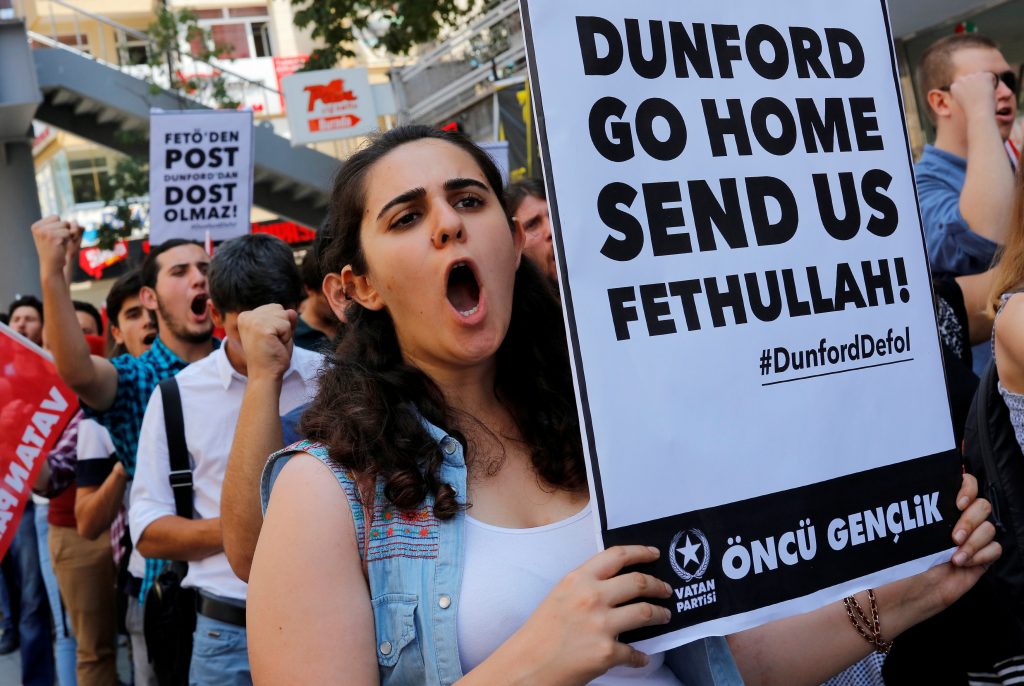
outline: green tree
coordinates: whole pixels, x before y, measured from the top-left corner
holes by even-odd
[[[296,10],[294,22],[301,29],[312,27],[312,37],[321,39],[327,47],[314,50],[303,70],[331,69],[344,57],[355,56],[350,47],[357,37],[357,32],[364,32],[375,37],[380,47],[393,54],[405,54],[415,45],[436,39],[443,28],[456,25],[476,10],[479,3],[465,0],[291,0]]]
[[[110,251],[118,241],[129,237],[134,229],[141,228],[142,224],[132,209],[132,204],[148,194],[149,178],[148,161],[142,158],[127,156],[118,158],[112,171],[101,188],[101,198],[108,207],[113,209],[113,215],[101,223],[97,230],[99,248]],[[145,137],[142,133],[134,131],[124,131],[118,133],[118,138],[124,143],[133,145],[142,142]]]
[[[185,76],[182,71],[181,45],[199,46],[198,52],[190,51],[190,56],[195,60],[206,63],[230,53],[232,46],[214,43],[211,32],[199,26],[197,14],[186,8],[176,12],[165,7],[159,10],[156,19],[146,28],[150,43],[147,50],[148,64],[153,68],[166,68],[172,90],[182,97],[189,97],[212,105],[218,109],[236,109],[240,103],[228,94],[224,75],[215,69],[209,77]],[[150,85],[152,92],[157,93],[162,88],[151,80]]]

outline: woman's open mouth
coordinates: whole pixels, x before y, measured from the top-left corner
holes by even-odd
[[[449,272],[447,286],[447,299],[454,309],[461,315],[467,318],[473,315],[478,311],[480,303],[480,288],[475,274],[470,266],[464,262],[459,262],[454,265]]]

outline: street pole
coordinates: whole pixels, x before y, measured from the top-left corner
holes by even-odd
[[[41,217],[32,151],[32,119],[42,99],[36,76],[36,70],[23,20],[18,19],[0,20],[0,308],[5,309],[15,294],[40,293],[39,271],[30,226]]]

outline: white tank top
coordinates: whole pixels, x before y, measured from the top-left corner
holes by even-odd
[[[457,637],[461,664],[464,674],[476,667],[519,629],[556,584],[568,573],[599,552],[592,516],[591,505],[587,505],[582,511],[566,519],[545,526],[525,529],[512,529],[493,526],[466,516],[465,565],[457,621]],[[597,686],[625,686],[637,683],[678,686],[679,682],[665,665],[663,654],[655,654],[646,668],[617,667],[591,683]]]

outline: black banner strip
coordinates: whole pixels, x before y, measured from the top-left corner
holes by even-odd
[[[671,624],[639,630],[621,636],[627,643],[646,639],[705,621],[747,612],[799,597],[952,547],[951,531],[960,514],[954,502],[961,483],[961,459],[953,450],[777,493],[605,531],[605,545],[640,544],[658,547],[663,555],[656,563],[637,568],[672,584],[675,594],[663,604],[674,611]]]

